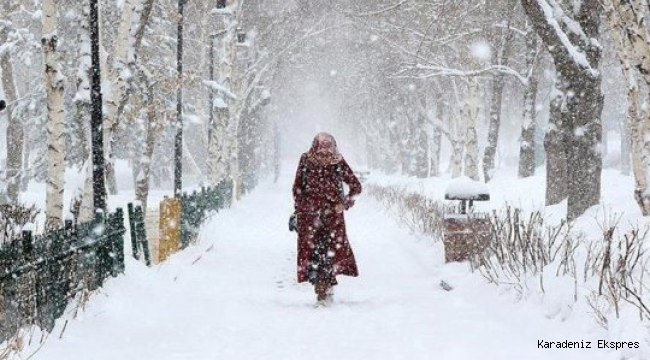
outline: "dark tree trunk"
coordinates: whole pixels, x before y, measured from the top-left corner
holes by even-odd
[[[184,2],[187,0],[178,0],[178,15],[179,15],[177,27],[177,75],[178,79],[177,98],[177,117],[176,122],[177,130],[174,144],[175,148],[174,157],[174,196],[180,196],[182,191],[182,166],[183,122],[183,110],[182,101],[183,97],[182,86],[183,60],[183,20]]]
[[[601,91],[601,81],[600,77],[589,78],[585,77],[572,82],[570,89],[576,95],[567,99],[567,110],[562,114],[567,124],[567,131],[565,135],[567,147],[568,206],[567,219],[572,220],[584,213],[587,209],[600,201],[600,196],[602,165],[602,155],[599,149],[602,139],[602,125],[600,118],[604,101],[604,97]]]
[[[579,32],[574,27],[565,32],[549,23],[557,19],[549,19],[538,1],[532,0],[521,0],[524,9],[552,57],[559,77],[563,82],[561,88],[566,96],[562,114],[562,126],[558,128],[563,132],[567,164],[567,189],[568,201],[567,220],[572,220],[584,213],[586,209],[598,203],[600,199],[600,190],[602,167],[602,156],[601,151],[602,129],[601,116],[603,101],[600,74],[597,70],[601,55],[601,49],[598,43],[600,19],[602,7],[598,0],[585,0],[572,7],[566,9],[564,16],[572,16],[575,25],[579,25]],[[548,167],[549,177],[553,175],[553,169]],[[550,151],[550,144],[545,148]],[[567,41],[571,43],[569,48]]]
[[[544,146],[546,153],[546,163],[547,167],[546,180],[546,204],[547,206],[559,203],[567,197],[567,156],[566,147],[563,136],[563,132],[562,106],[565,96],[561,89],[555,89],[556,93],[550,102],[549,122],[544,141]]]
[[[90,0],[90,28],[91,50],[92,69],[91,88],[92,115],[91,119],[93,172],[93,202],[95,211],[101,210],[105,212],[106,208],[106,191],[104,173],[103,126],[102,122],[103,118],[100,67],[99,46],[100,42],[99,35],[98,8],[98,0]]]

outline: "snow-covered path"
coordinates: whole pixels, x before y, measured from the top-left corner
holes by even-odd
[[[360,278],[341,277],[334,303],[328,307],[315,307],[315,296],[309,285],[295,283],[295,235],[287,230],[286,221],[291,209],[289,186],[265,183],[231,209],[223,211],[209,221],[202,231],[201,242],[157,267],[148,269],[133,261],[128,264],[126,276],[110,280],[102,292],[92,298],[82,317],[69,322],[60,340],[61,323],[33,359],[139,359],[311,359],[449,359],[495,359],[613,359],[615,355],[595,348],[596,338],[569,324],[546,319],[535,306],[513,302],[459,264],[444,265],[441,245],[413,235],[401,228],[370,199],[362,197],[347,214],[349,236],[359,264]],[[592,349],[537,349],[538,341],[592,341]],[[441,278],[454,285],[454,291],[444,291],[439,285]]]

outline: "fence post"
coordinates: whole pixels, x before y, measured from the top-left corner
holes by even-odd
[[[95,251],[95,262],[94,266],[96,274],[95,279],[95,283],[91,289],[94,290],[101,286],[107,272],[106,258],[107,248],[104,241],[102,241],[102,237],[106,235],[106,225],[104,219],[104,214],[100,211],[96,211],[93,225],[91,229],[92,238],[95,243],[94,245]]]
[[[146,265],[151,267],[151,262],[150,255],[149,246],[146,234],[145,220],[143,214],[142,207],[139,205],[135,207],[134,216],[134,230],[137,234],[133,238],[137,238],[139,243],[142,248],[143,253]]]
[[[216,211],[220,210],[220,200],[219,200],[221,196],[220,193],[219,188],[218,186],[214,186],[210,188],[210,195],[211,199],[210,203],[211,209]]]
[[[124,273],[124,239],[123,235],[125,231],[123,221],[124,223],[124,214],[122,208],[116,208],[116,210],[112,217],[110,234],[112,247],[112,276],[115,277],[120,273]]]
[[[140,258],[138,250],[138,240],[136,230],[136,222],[134,218],[135,216],[133,203],[128,203],[127,207],[129,220],[131,241],[133,257],[137,260]]]
[[[189,228],[191,225],[194,206],[190,203],[190,198],[187,193],[184,192],[181,196],[180,222],[180,249],[185,249],[189,244]]]
[[[34,264],[34,245],[31,231],[23,231],[21,240],[22,244],[22,265],[24,266],[25,270],[22,275],[26,281],[25,282],[25,287],[20,287],[22,291],[19,292],[18,300],[21,304],[21,316],[25,319],[27,324],[34,324],[36,299],[33,299],[31,295],[35,293],[36,288],[34,272],[35,270],[31,268]]]

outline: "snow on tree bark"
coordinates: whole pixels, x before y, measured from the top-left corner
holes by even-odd
[[[135,71],[135,56],[141,43],[145,28],[149,20],[153,5],[153,0],[125,0],[120,16],[120,20],[112,51],[112,63],[104,67],[107,81],[111,84],[110,91],[106,91],[105,102],[104,142],[106,162],[106,172],[107,186],[111,194],[117,194],[117,187],[113,149],[116,145],[115,133],[118,127],[122,113],[128,99],[129,88]]]
[[[504,85],[503,74],[496,74],[492,82],[492,98],[490,106],[489,126],[488,131],[487,146],[485,147],[483,161],[483,171],[485,182],[489,182],[492,177],[495,166],[495,162],[501,119],[502,96]]]
[[[82,1],[82,12],[79,18],[79,24],[77,37],[79,45],[79,66],[77,70],[77,77],[76,84],[77,88],[74,100],[77,112],[76,117],[78,133],[77,133],[82,147],[81,152],[84,163],[81,175],[85,177],[78,198],[73,197],[71,207],[71,209],[76,206],[75,202],[78,202],[77,218],[77,222],[85,222],[93,219],[93,196],[91,154],[90,124],[89,120],[91,115],[92,107],[90,96],[91,88],[90,80],[92,73],[92,67],[90,33],[90,25],[88,20],[90,16],[90,5],[88,0]]]
[[[230,172],[231,163],[229,157],[231,151],[230,140],[228,130],[230,116],[228,106],[228,102],[233,101],[228,96],[230,93],[230,69],[229,58],[230,44],[233,38],[232,22],[230,16],[227,12],[217,13],[215,21],[216,25],[215,33],[219,35],[215,41],[218,75],[216,76],[219,89],[211,88],[210,91],[216,92],[215,98],[211,106],[212,110],[216,113],[212,124],[213,128],[211,133],[212,137],[209,141],[208,160],[210,171],[209,176],[212,184],[215,185],[227,178]]]
[[[57,228],[63,225],[62,215],[63,209],[64,176],[65,166],[64,157],[65,153],[64,130],[64,87],[65,79],[59,69],[57,46],[58,39],[57,32],[57,2],[53,0],[44,0],[42,4],[42,36],[41,41],[44,60],[44,73],[47,104],[47,124],[48,134],[46,210],[47,221],[45,225],[47,229]]]
[[[598,0],[585,0],[580,3],[576,3],[567,10],[561,8],[560,4],[543,0],[522,0],[522,5],[530,20],[552,56],[557,70],[566,84],[566,100],[562,115],[564,138],[567,145],[567,182],[568,204],[567,219],[572,220],[582,214],[590,207],[597,204],[600,200],[602,164],[601,142],[602,134],[601,114],[603,102],[601,87],[601,75],[597,69],[601,54],[601,48],[598,42],[601,7]]]
[[[151,166],[157,133],[157,128],[156,121],[157,113],[155,109],[154,98],[154,84],[143,73],[142,77],[146,85],[148,109],[145,130],[145,147],[140,159],[140,172],[136,179],[136,198],[141,204],[144,216],[146,215],[148,199],[150,176],[151,178]]]
[[[564,125],[562,115],[562,108],[565,98],[564,92],[558,88],[562,82],[558,80],[551,96],[549,116],[549,123],[545,135],[544,142],[544,146],[546,153],[546,164],[547,168],[546,175],[546,190],[545,203],[547,206],[559,203],[567,198],[567,151],[563,136],[564,132]]]
[[[647,85],[650,86],[650,32],[644,22],[644,14],[649,13],[644,9],[642,1],[634,0],[626,2],[607,0],[605,4],[605,9],[612,31],[623,73],[627,82],[628,94],[628,103],[627,120],[629,124],[632,150],[632,167],[635,180],[635,187],[634,196],[644,216],[650,215],[650,192],[649,188],[650,172],[650,112],[643,113],[642,109],[647,109],[648,102],[647,98],[641,106],[639,102],[639,87],[635,79],[634,68],[638,69]]]
[[[21,181],[23,162],[24,132],[23,125],[20,119],[13,114],[13,104],[18,100],[17,91],[15,83],[13,67],[10,50],[0,51],[0,69],[2,73],[2,85],[4,92],[7,107],[4,111],[7,117],[6,139],[7,143],[6,150],[6,171],[5,175],[7,184],[7,192],[8,200],[12,203],[18,203],[18,198]],[[0,26],[0,44],[7,44],[10,25],[9,19],[2,19]],[[5,14],[9,14],[10,2],[5,1],[2,9]]]
[[[433,131],[431,145],[431,154],[430,158],[431,162],[430,168],[430,172],[429,176],[440,176],[440,165],[442,142],[442,130],[441,132],[442,120],[445,116],[444,109],[445,109],[441,95],[437,101],[436,108],[436,116]]]
[[[480,181],[478,162],[479,152],[478,143],[477,128],[478,124],[477,120],[480,109],[480,104],[478,96],[478,82],[474,79],[470,79],[468,85],[468,96],[466,101],[463,105],[461,109],[462,114],[461,119],[465,125],[466,129],[464,139],[466,151],[464,161],[465,162],[464,167],[465,175],[475,181]]]
[[[535,74],[537,51],[537,34],[529,23],[526,32],[526,65],[528,73],[527,79],[528,79],[524,95],[524,108],[521,132],[520,148],[519,167],[518,176],[522,178],[533,176],[535,172],[535,149],[536,113],[537,80]]]
[[[421,112],[428,123],[426,135],[428,136],[427,143],[427,177],[439,176],[440,160],[442,133],[441,129],[442,125],[442,120],[444,116],[444,105],[442,93],[438,93],[435,97],[429,97],[426,95],[422,94],[420,98],[421,106],[420,104]],[[432,106],[435,102],[435,114]]]

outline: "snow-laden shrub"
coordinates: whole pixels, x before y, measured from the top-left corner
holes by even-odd
[[[33,205],[29,207],[22,205],[17,205],[5,204],[0,206],[0,245],[20,235],[25,225],[34,223],[36,219],[36,216],[41,212]]]
[[[455,211],[456,206],[446,205],[413,192],[408,192],[405,188],[397,187],[386,187],[370,184],[365,186],[369,195],[375,198],[387,206],[390,211],[404,224],[413,232],[417,232],[431,236],[436,241],[441,241],[443,237],[443,227],[444,213]]]
[[[538,297],[546,306],[546,316],[566,318],[577,309],[592,314],[600,325],[609,330],[618,327],[629,327],[630,318],[639,322],[650,320],[650,290],[645,279],[650,278],[650,255],[645,252],[644,244],[650,232],[649,228],[635,228],[624,234],[617,234],[617,221],[611,220],[601,224],[602,238],[588,238],[565,221],[552,224],[547,223],[542,212],[526,213],[507,204],[503,209],[494,211],[488,217],[491,225],[490,244],[484,252],[474,257],[469,263],[472,270],[478,272],[492,283],[513,289],[519,299]],[[403,187],[388,187],[372,184],[367,186],[368,193],[386,206],[399,220],[413,231],[429,235],[436,241],[443,239],[444,213],[457,212],[455,207],[407,190]]]

